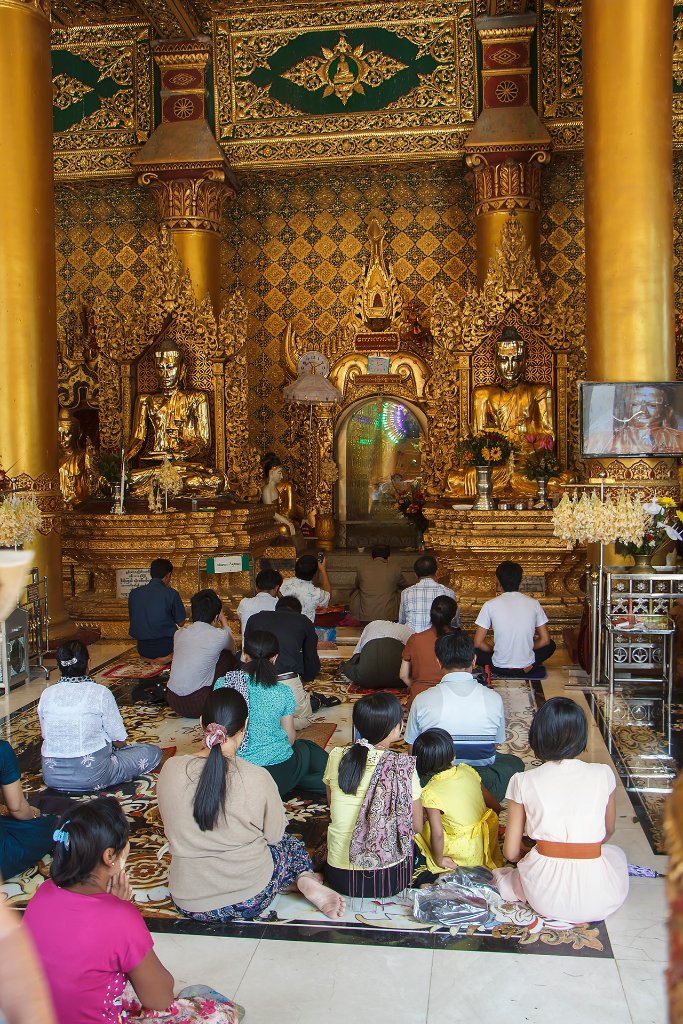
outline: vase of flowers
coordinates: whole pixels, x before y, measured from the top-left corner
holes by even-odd
[[[653,556],[669,541],[680,542],[683,538],[683,512],[678,511],[675,500],[667,496],[661,497],[656,496],[649,502],[642,503],[643,514],[646,518],[642,540],[630,541],[618,540],[615,544],[615,551],[621,555],[631,555],[634,560],[634,572],[647,572],[651,570]]]
[[[500,431],[487,428],[479,431],[474,431],[460,438],[456,445],[455,452],[465,466],[472,466],[476,471],[476,484],[477,496],[473,505],[473,510],[490,510],[496,507],[492,495],[493,485],[492,480],[494,468],[504,465],[518,449],[516,444],[507,435]]]
[[[417,546],[420,550],[424,545],[424,533],[429,529],[430,523],[423,512],[425,497],[421,487],[421,481],[419,478],[398,489],[394,483],[395,497],[394,506],[402,516],[412,522],[417,532]]]
[[[529,450],[523,462],[523,468],[526,478],[537,483],[537,493],[538,503],[536,507],[548,508],[548,482],[550,478],[560,476],[561,466],[553,451],[554,443],[552,437],[547,435],[526,434],[525,440]]]

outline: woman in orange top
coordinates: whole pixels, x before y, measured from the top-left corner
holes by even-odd
[[[415,634],[409,639],[403,651],[400,677],[410,691],[408,709],[417,694],[439,683],[445,673],[435,656],[435,640],[451,631],[453,622],[457,615],[457,603],[453,598],[443,595],[433,601],[430,611],[431,628]]]

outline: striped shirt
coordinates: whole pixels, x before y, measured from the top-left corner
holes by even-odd
[[[421,579],[414,585],[402,591],[399,615],[399,623],[409,625],[416,632],[420,632],[429,628],[431,624],[430,617],[431,606],[435,598],[443,595],[455,599],[455,594],[453,590],[439,583],[430,577]],[[459,608],[454,621],[454,626],[460,626],[461,620]]]

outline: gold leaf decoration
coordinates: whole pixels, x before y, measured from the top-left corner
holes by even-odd
[[[365,94],[365,85],[375,88],[392,77],[407,65],[379,51],[374,51],[364,54],[364,43],[352,48],[343,32],[334,48],[321,47],[321,56],[309,56],[281,76],[312,93],[323,89],[323,97],[336,95],[345,106],[353,93]]]
[[[67,74],[63,73],[56,76],[52,79],[53,91],[53,106],[63,110],[82,99],[84,96],[93,91],[91,86]]]

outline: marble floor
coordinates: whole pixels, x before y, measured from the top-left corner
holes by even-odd
[[[614,959],[509,953],[450,951],[266,939],[154,934],[156,951],[179,985],[208,983],[246,1007],[246,1024],[345,1024],[352,1021],[394,1024],[542,1024],[583,1024],[608,1020],[613,1024],[661,1024],[666,1020],[665,975],[667,956],[665,881],[659,879],[633,879],[626,905],[606,922]],[[613,841],[624,849],[630,862],[666,871],[666,858],[654,855],[621,782],[617,791],[617,827]],[[543,687],[546,697],[564,693],[570,676],[560,651],[551,662]],[[12,711],[37,699],[45,683],[40,679],[11,693]],[[95,668],[130,646],[124,642],[100,642],[91,648]],[[597,726],[591,725],[587,759],[612,763]],[[584,703],[581,692],[573,689],[568,694]]]

